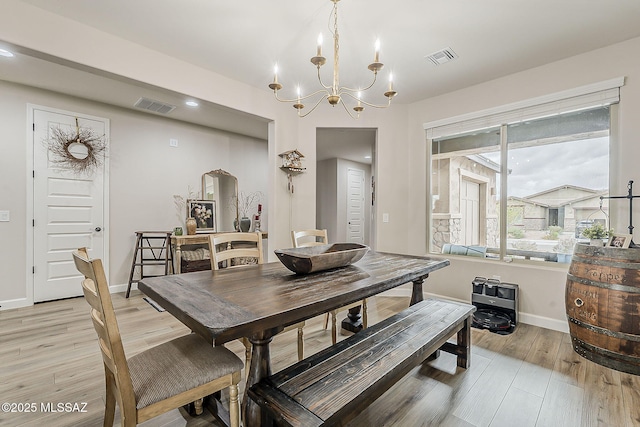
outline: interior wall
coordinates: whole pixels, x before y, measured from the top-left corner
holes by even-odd
[[[235,134],[97,103],[28,87],[0,81],[0,121],[0,145],[3,154],[0,158],[0,210],[10,210],[11,222],[0,222],[3,240],[12,244],[0,245],[0,305],[15,304],[26,297],[25,279],[28,242],[24,239],[28,216],[26,199],[30,161],[27,157],[27,146],[32,143],[27,128],[27,103],[108,118],[111,125],[111,138],[109,142],[109,204],[110,228],[107,232],[109,241],[109,279],[112,286],[126,284],[128,278],[136,230],[172,230],[175,226],[184,225],[186,211],[175,207],[173,195],[178,194],[188,198],[190,190],[194,195],[201,191],[201,176],[206,170],[224,169],[237,177],[239,189],[249,192],[260,191],[266,195],[262,202],[268,208],[268,183],[267,142]],[[169,139],[178,139],[178,148],[169,147]]]
[[[336,195],[338,190],[337,177],[338,177],[337,168],[337,158],[317,162],[316,177],[316,226],[313,228],[326,229],[329,242],[338,242],[337,229],[337,199]]]

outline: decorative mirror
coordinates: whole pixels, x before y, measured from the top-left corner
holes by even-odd
[[[236,231],[236,226],[233,224],[238,224],[239,220],[238,213],[238,191],[237,178],[226,171],[219,169],[202,174],[202,194],[204,200],[215,200],[214,206],[216,211],[214,216],[216,223],[214,227],[216,231],[221,232]]]

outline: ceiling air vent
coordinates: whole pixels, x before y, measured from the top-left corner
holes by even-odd
[[[168,104],[158,101],[147,98],[141,97],[134,105],[134,107],[161,114],[167,114],[174,110],[176,106]]]
[[[459,57],[451,48],[446,48],[426,56],[427,59],[435,65],[440,65],[450,61]]]

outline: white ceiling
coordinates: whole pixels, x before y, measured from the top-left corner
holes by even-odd
[[[341,85],[361,87],[372,77],[366,66],[373,60],[373,47],[376,37],[381,39],[380,59],[385,65],[380,82],[371,90],[370,102],[381,102],[388,69],[393,71],[397,103],[411,103],[640,36],[640,0],[466,0],[446,1],[404,0],[400,2],[377,0],[344,0],[339,2],[340,62]],[[316,53],[316,41],[319,31],[324,34],[324,54],[330,62],[322,69],[326,80],[330,80],[332,54],[328,25],[332,3],[328,0],[231,1],[207,0],[112,0],[99,2],[82,0],[20,0],[35,6],[208,69],[266,91],[273,76],[273,65],[277,62],[280,70],[279,79],[284,85],[283,96],[292,95],[298,83],[306,93],[317,89],[314,68],[308,60]],[[132,97],[147,96],[181,106],[175,118],[265,138],[266,121],[243,114],[242,126],[254,122],[256,128],[245,131],[233,127],[235,112],[223,107],[207,105],[199,113],[183,108],[184,96],[91,70],[75,71],[76,66],[33,52],[24,52],[31,57],[21,57],[11,65],[0,59],[0,78],[80,96],[130,108]],[[436,67],[424,57],[443,48],[451,48],[460,58]],[[221,124],[211,123],[212,117],[222,117]],[[81,93],[72,93],[72,87],[81,87]]]

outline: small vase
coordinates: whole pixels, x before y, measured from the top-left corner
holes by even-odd
[[[248,232],[251,227],[251,219],[247,217],[242,217],[240,220],[240,230],[243,232]]]
[[[197,224],[195,218],[191,217],[190,217],[186,219],[186,225],[187,235],[194,235],[196,234]]]
[[[590,239],[590,246],[603,247],[604,245],[603,240],[601,239],[592,239],[594,238]]]

